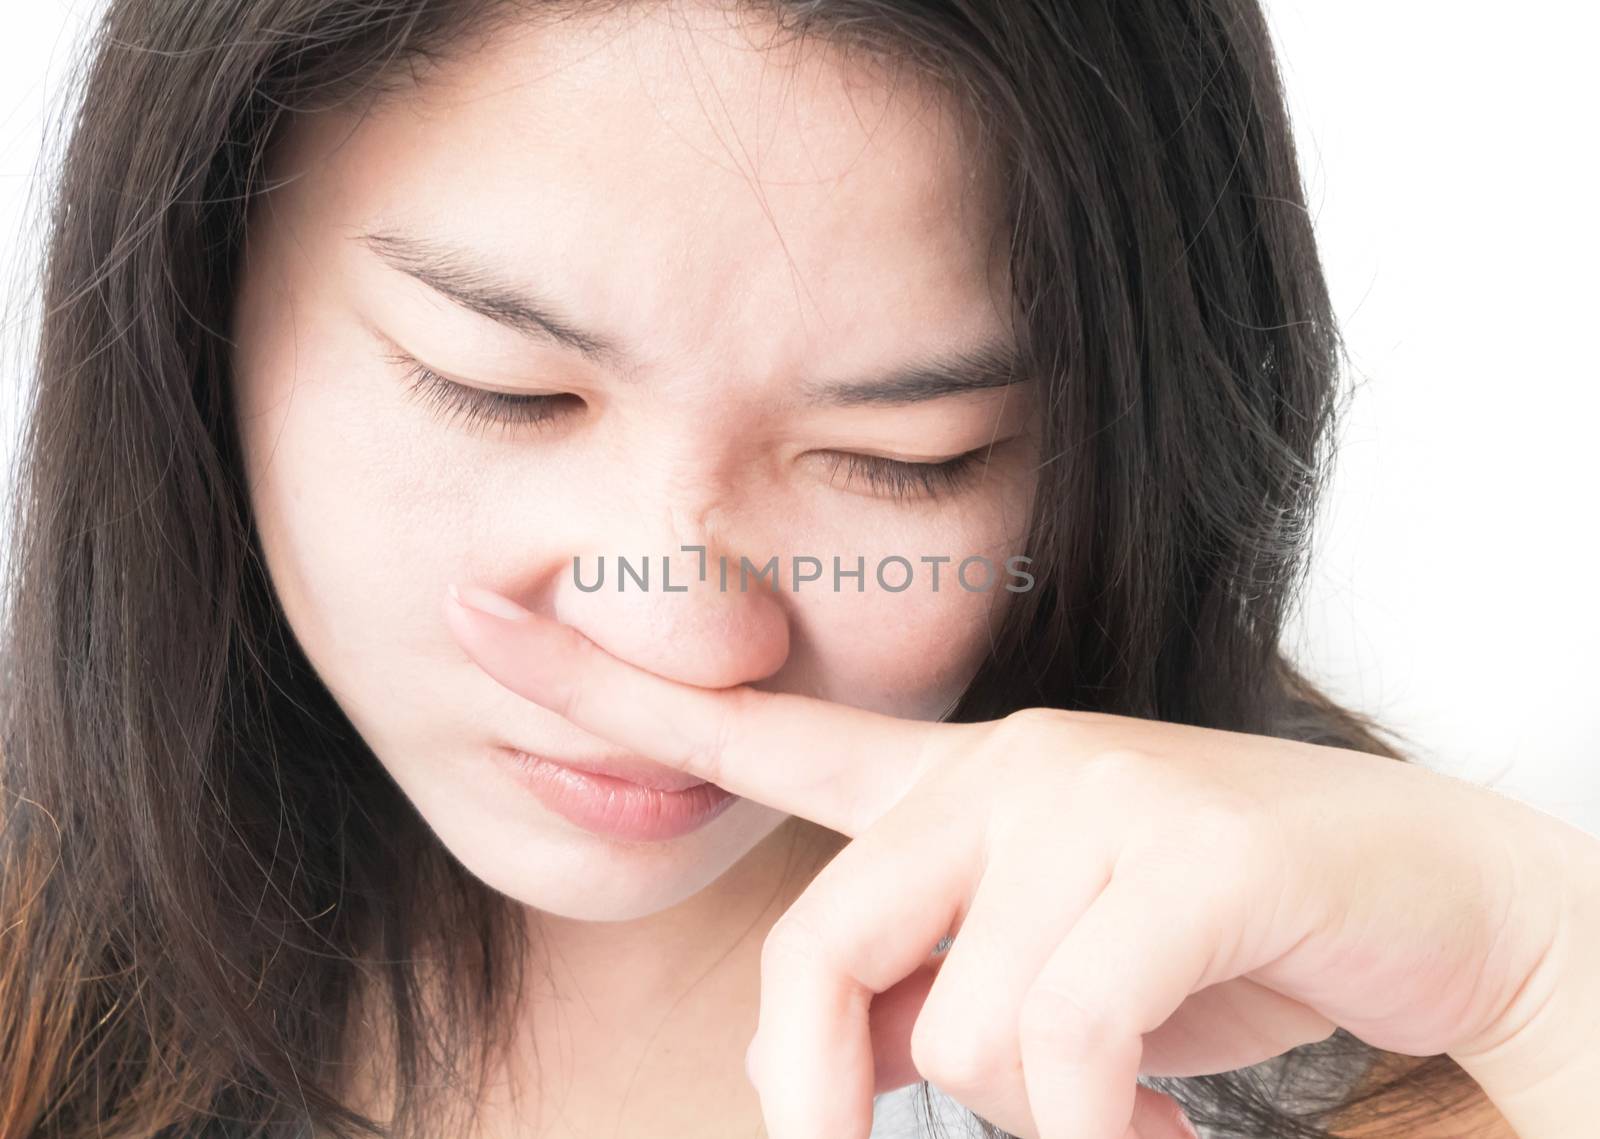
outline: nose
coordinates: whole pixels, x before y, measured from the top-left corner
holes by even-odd
[[[551,603],[555,615],[615,656],[663,676],[702,687],[719,688],[758,681],[777,673],[789,655],[789,619],[778,594],[756,576],[770,555],[748,556],[749,571],[740,576],[741,556],[722,544],[681,534],[642,553],[592,545],[573,554],[553,585]]]

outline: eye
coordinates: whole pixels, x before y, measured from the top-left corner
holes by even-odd
[[[527,424],[544,425],[563,415],[563,409],[584,406],[581,398],[571,394],[513,394],[483,389],[446,379],[407,353],[394,353],[385,357],[402,368],[408,380],[407,393],[448,418],[460,417],[470,429]],[[918,497],[933,499],[965,488],[981,468],[992,445],[988,444],[948,459],[926,464],[851,453],[835,453],[829,477],[845,467],[846,483],[863,478],[875,493],[902,502]]]
[[[549,394],[515,394],[482,389],[448,380],[406,353],[395,353],[386,358],[400,366],[408,380],[407,393],[448,419],[459,418],[469,430],[486,429],[493,426],[542,425],[557,418],[574,403],[581,407],[582,399],[569,393]]]
[[[964,489],[980,470],[991,447],[986,445],[935,463],[920,463],[849,453],[835,454],[830,475],[845,467],[847,483],[860,476],[876,492],[899,502],[918,497],[932,499]]]

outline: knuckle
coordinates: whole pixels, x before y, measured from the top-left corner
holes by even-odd
[[[1147,788],[1158,761],[1151,755],[1134,749],[1119,747],[1094,753],[1080,765],[1076,778],[1081,785],[1095,791],[1121,796]]]
[[[822,931],[826,926],[805,910],[796,906],[783,914],[771,927],[763,943],[761,954],[761,969],[763,974],[783,968],[788,962],[813,962],[826,957],[827,941]]]
[[[1058,709],[1034,706],[1015,710],[1004,716],[1000,722],[1010,731],[1021,732],[1030,732],[1059,724],[1065,713]]]
[[[992,723],[991,744],[1003,755],[1007,755],[1038,741],[1040,737],[1060,730],[1076,722],[1069,711],[1045,707],[1026,707],[1012,712]]]
[[[1232,869],[1244,869],[1257,866],[1270,854],[1266,848],[1268,835],[1261,812],[1246,798],[1234,794],[1215,792],[1195,799],[1186,810],[1186,824],[1193,845],[1210,853],[1215,868],[1217,861]]]
[[[1154,889],[1177,889],[1193,900],[1204,899],[1209,907],[1230,912],[1248,904],[1266,874],[1283,861],[1283,853],[1275,850],[1265,820],[1246,798],[1226,792],[1201,792],[1188,789],[1173,810],[1162,814],[1160,820],[1143,829],[1131,844],[1132,857],[1120,872],[1145,879]]]
[[[1024,1000],[1019,1017],[1019,1038],[1026,1053],[1043,1052],[1055,1057],[1075,1057],[1102,1053],[1120,1039],[1118,1029],[1110,1015],[1073,994],[1054,987],[1035,987]]]
[[[725,782],[724,769],[733,734],[732,714],[725,712],[718,716],[708,744],[694,756],[693,769],[702,777],[719,786]]]
[[[561,685],[553,710],[566,719],[581,721],[588,715],[595,693],[604,691],[606,686],[595,681],[598,646],[574,627],[562,624],[560,634],[569,645],[560,655],[573,663],[572,668],[563,670]]]
[[[713,718],[713,726],[706,742],[697,745],[691,758],[691,768],[700,776],[720,786],[724,784],[725,759],[736,745],[737,727],[745,710],[749,692],[741,689],[729,691]]]
[[[1014,761],[1025,761],[1040,754],[1041,746],[1053,753],[1060,752],[1063,771],[1067,770],[1072,749],[1064,744],[1060,733],[1067,731],[1076,732],[1077,747],[1087,738],[1082,720],[1074,713],[1066,710],[1046,707],[1027,707],[1013,711],[999,719],[971,726],[982,733],[977,739],[976,749],[981,750],[985,759],[984,768],[991,772],[1003,769]]]
[[[584,683],[579,675],[575,674],[566,678],[559,689],[557,697],[552,706],[554,712],[564,719],[577,723],[584,722],[588,715],[588,708],[585,695],[596,690],[595,686]]]
[[[937,1023],[924,1014],[914,1024],[910,1042],[910,1051],[913,1065],[922,1078],[960,1098],[964,1093],[971,1097],[985,1089],[1001,1085],[1015,1072],[1017,1064],[1009,1057],[1014,1050],[1012,1041],[998,1038],[994,1032],[974,1031],[971,1026],[952,1026],[947,1023]]]

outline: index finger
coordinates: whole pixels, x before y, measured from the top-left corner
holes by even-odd
[[[498,594],[468,586],[453,586],[444,608],[447,624],[477,664],[504,687],[635,753],[853,838],[887,812],[916,783],[938,735],[955,732],[960,725],[904,719],[796,694],[769,692],[745,686],[712,690],[672,680],[617,659],[571,626],[524,609]]]

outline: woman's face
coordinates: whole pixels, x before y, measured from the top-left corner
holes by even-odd
[[[1002,561],[1021,550],[1036,458],[1030,386],[884,386],[904,369],[1013,343],[995,188],[947,105],[927,89],[812,45],[764,50],[712,10],[676,6],[504,34],[365,116],[329,113],[299,122],[279,143],[272,173],[292,179],[256,205],[234,322],[237,404],[252,500],[272,581],[303,650],[365,740],[455,857],[488,884],[538,909],[575,918],[618,920],[662,910],[710,885],[786,820],[778,810],[744,799],[692,834],[656,843],[609,842],[548,811],[494,758],[502,745],[557,757],[592,758],[618,749],[503,688],[476,667],[448,632],[441,609],[449,582],[478,583],[571,624],[616,657],[682,682],[798,692],[917,719],[943,715],[976,671],[1008,596]],[[462,386],[515,395],[549,395],[536,422],[448,405],[438,390],[414,391],[413,361]],[[955,481],[867,468],[871,458],[930,463],[977,449],[979,463]],[[740,557],[761,568],[776,555],[781,588],[737,588]],[[650,588],[617,590],[616,557],[651,562]],[[909,588],[886,590],[874,570],[895,555],[915,569]],[[982,554],[1000,571],[987,590],[975,565],[961,588],[955,564]],[[793,586],[791,568],[804,556],[820,560],[822,577]],[[574,558],[587,585],[606,561],[604,589],[576,588]],[[670,558],[673,592],[661,588],[661,561]],[[985,373],[971,365],[954,374],[970,385]],[[906,571],[891,563],[884,580],[898,588]]]

